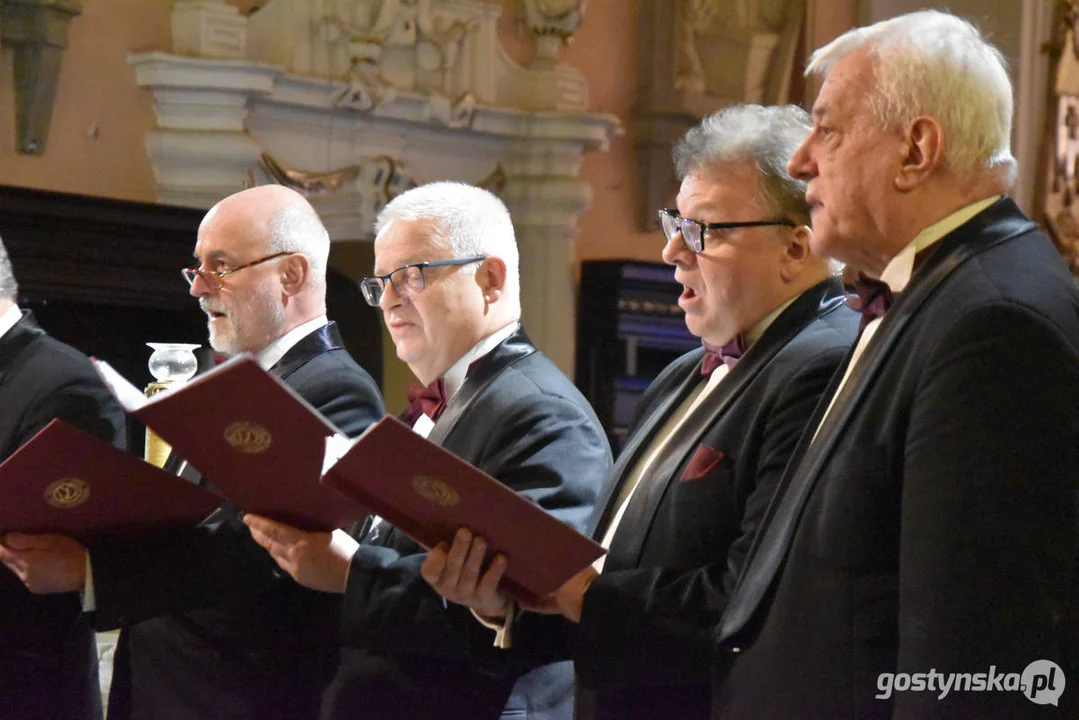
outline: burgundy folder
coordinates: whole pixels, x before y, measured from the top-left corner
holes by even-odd
[[[125,382],[110,369],[101,375],[127,409],[169,443],[177,454],[203,473],[203,477],[243,512],[260,514],[305,530],[332,530],[361,520],[370,513],[356,502],[319,483],[328,438],[338,430],[279,379],[261,369],[251,356],[238,356],[173,391],[157,395],[139,407],[124,402],[124,391],[130,392],[130,385],[118,392],[116,384]]]
[[[213,494],[59,420],[54,420],[0,465],[0,532],[63,533],[84,542],[100,534],[122,532],[135,533],[151,528],[196,524],[220,504],[221,500]]]
[[[503,552],[508,560],[505,588],[519,597],[534,598],[549,594],[606,552],[602,547],[482,471],[413,432],[405,423],[387,416],[371,427],[325,475],[321,481],[352,497],[429,549],[443,541],[451,544],[456,530],[464,525],[487,540],[490,554]]]

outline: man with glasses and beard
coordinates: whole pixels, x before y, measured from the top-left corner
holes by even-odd
[[[7,536],[21,551],[0,550],[0,559],[27,562],[27,583],[34,592],[84,591],[84,609],[95,609],[98,629],[121,627],[109,704],[109,720],[132,718],[177,719],[292,720],[316,717],[321,694],[335,666],[339,599],[304,588],[283,575],[251,538],[236,509],[226,504],[194,529],[149,535],[138,542],[105,539],[85,548],[61,536]],[[354,438],[385,413],[377,386],[344,349],[337,327],[326,318],[325,294],[329,236],[311,205],[297,192],[278,186],[262,186],[234,194],[212,208],[201,223],[194,253],[198,266],[182,271],[207,318],[211,345],[228,354],[250,352],[264,369],[281,379],[344,433]],[[185,464],[171,458],[168,464],[193,481],[201,480]],[[87,549],[91,571],[85,574]]]
[[[418,432],[481,469],[581,531],[586,528],[597,492],[610,464],[610,449],[594,412],[572,383],[529,341],[520,324],[518,254],[509,213],[500,200],[484,190],[455,183],[433,183],[406,192],[387,205],[376,222],[375,275],[362,281],[368,302],[380,308],[397,351],[423,385],[410,390],[415,402],[405,418]],[[325,702],[324,718],[423,718],[493,720],[502,716],[552,720],[572,714],[572,664],[555,663],[494,678],[480,673],[468,663],[473,632],[489,633],[458,606],[448,606],[419,577],[426,552],[395,528],[375,519],[353,552],[334,552],[330,534],[306,533],[254,516],[246,517],[254,536],[286,570],[306,586],[344,594],[342,666]]]

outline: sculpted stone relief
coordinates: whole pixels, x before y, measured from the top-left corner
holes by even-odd
[[[1079,8],[1074,0],[1062,0],[1058,6],[1058,21],[1053,42],[1048,48],[1054,62],[1053,77],[1053,96],[1049,111],[1050,124],[1047,142],[1050,146],[1043,190],[1039,195],[1045,223],[1074,276],[1079,277],[1079,173],[1079,73]]]
[[[635,110],[636,143],[638,147],[642,203],[638,217],[643,230],[656,227],[656,209],[671,200],[675,183],[669,155],[672,144],[703,116],[731,103],[744,102],[776,104],[790,102],[789,91],[806,11],[806,0],[640,0],[638,51],[640,101]]]

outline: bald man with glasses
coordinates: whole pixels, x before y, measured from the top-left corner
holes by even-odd
[[[375,273],[360,283],[368,303],[380,307],[398,355],[422,383],[409,391],[415,401],[404,416],[415,431],[478,467],[579,530],[585,530],[611,459],[606,437],[590,406],[571,382],[529,340],[519,322],[521,313],[517,248],[509,213],[500,200],[482,189],[454,183],[433,183],[406,192],[387,205],[376,222]],[[290,574],[307,586],[343,595],[344,646],[339,674],[326,698],[323,718],[492,720],[502,717],[553,720],[572,716],[573,669],[569,662],[523,666],[493,678],[470,665],[471,646],[489,647],[493,634],[460,606],[448,606],[421,580],[420,567],[427,554],[397,529],[374,518],[357,548],[336,553],[329,534],[306,533],[249,515],[253,535]]]
[[[151,718],[155,720],[313,720],[336,665],[340,599],[304,588],[283,574],[252,540],[236,509],[225,505],[195,528],[146,535],[136,543],[126,538],[104,539],[85,548],[61,536],[22,536],[31,551],[28,586],[35,592],[83,591],[85,611],[94,611],[98,629],[121,628],[109,700],[108,719]],[[355,438],[385,413],[375,381],[347,354],[336,326],[326,316],[325,281],[330,239],[313,208],[300,194],[280,186],[264,186],[237,193],[216,204],[201,222],[194,254],[197,265],[181,271],[207,317],[212,348],[225,354],[252,353],[260,366],[283,381],[343,433]],[[195,482],[202,479],[178,458],[171,457],[165,466]]]

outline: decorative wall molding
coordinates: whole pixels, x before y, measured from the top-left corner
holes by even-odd
[[[322,184],[308,193],[335,241],[369,240],[375,215],[396,189],[443,178],[479,184],[501,173],[502,195],[514,218],[520,248],[524,320],[533,339],[568,372],[573,372],[575,313],[575,239],[578,216],[590,205],[591,189],[577,178],[584,152],[605,150],[621,124],[615,116],[585,112],[588,88],[579,72],[546,56],[533,68],[512,63],[496,40],[499,7],[474,0],[273,0],[246,19],[246,58],[197,57],[165,52],[130,53],[137,84],[153,91],[158,125],[147,137],[147,150],[155,170],[159,202],[205,208],[247,185],[281,181],[260,160],[267,152],[281,171]],[[359,80],[352,58],[365,41],[359,30],[375,31],[382,48]],[[454,27],[466,27],[452,59],[424,32],[445,33]],[[204,33],[227,14],[206,13],[211,22],[189,25]],[[199,38],[186,37],[186,48],[205,46]],[[348,23],[325,23],[330,10]],[[210,0],[197,0],[203,12]],[[397,173],[388,184],[387,170]]]

